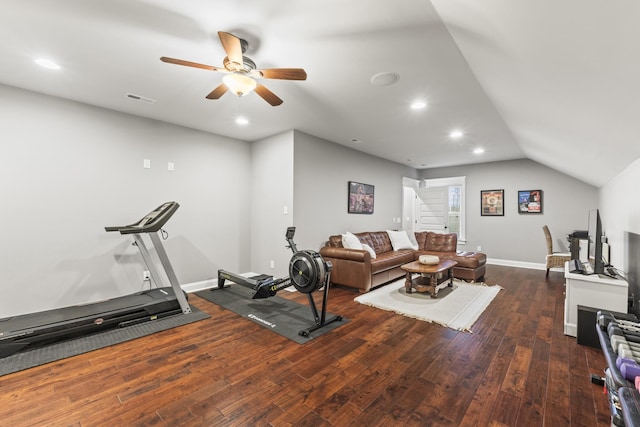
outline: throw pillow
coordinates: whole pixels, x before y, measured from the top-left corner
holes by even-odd
[[[352,233],[348,232],[346,232],[346,233],[342,235],[342,244],[344,248],[351,249],[355,249],[362,250],[363,248],[362,244],[358,238]]]
[[[416,239],[415,233],[411,231],[406,231],[407,234],[412,244],[412,248],[415,250],[417,250],[419,249],[419,245]]]
[[[362,245],[363,249],[369,252],[371,257],[371,259],[375,259],[377,255],[373,248],[371,248],[368,244],[364,244],[364,242]]]
[[[394,251],[402,249],[414,249],[414,245],[411,242],[408,236],[406,231],[396,231],[386,230],[391,242]]]

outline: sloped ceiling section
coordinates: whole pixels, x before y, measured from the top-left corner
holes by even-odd
[[[348,0],[222,0],[218,1],[190,0],[3,0],[0,18],[0,83],[247,141],[258,140],[293,128],[383,158],[420,169],[527,157],[599,186],[640,156],[640,145],[635,143],[638,84],[638,6],[632,0],[493,1],[449,0]],[[161,55],[220,67],[225,55],[216,32],[228,31],[250,42],[246,54],[261,68],[305,68],[307,81],[260,80],[285,102],[273,108],[253,92],[241,99],[230,93],[215,101],[204,97],[222,82],[222,73],[162,63]],[[397,83],[385,86],[372,84],[372,76],[386,72],[398,73]],[[39,56],[59,62],[61,70],[46,70],[33,64]],[[413,110],[408,106],[416,100],[428,103],[425,109]],[[465,135],[454,140],[448,135],[458,129]],[[138,95],[150,102],[134,101],[127,93]],[[236,118],[243,117],[249,124],[237,125]]]
[[[523,1],[497,0],[482,2],[467,0],[431,0],[434,6],[483,89],[513,134],[527,157],[594,185],[601,186],[640,156],[639,130],[640,96],[640,3],[629,0],[606,2],[595,0],[566,0],[561,2],[549,0]]]

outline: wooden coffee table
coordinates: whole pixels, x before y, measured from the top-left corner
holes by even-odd
[[[422,264],[418,261],[414,261],[410,263],[402,265],[401,268],[406,271],[405,291],[410,294],[414,288],[418,292],[430,292],[432,298],[436,298],[440,285],[449,280],[448,286],[452,286],[453,282],[452,268],[459,263],[452,260],[443,260],[436,265],[430,265]],[[421,274],[414,278],[412,277],[416,273]]]

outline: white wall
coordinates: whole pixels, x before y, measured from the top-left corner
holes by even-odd
[[[588,225],[588,210],[598,207],[598,192],[597,188],[533,161],[524,159],[520,160],[486,163],[445,168],[423,170],[420,178],[439,178],[453,176],[466,176],[466,230],[467,244],[459,249],[475,251],[479,245],[491,261],[525,263],[544,264],[547,251],[542,226],[548,225],[553,236],[554,251],[568,251],[567,234],[576,229],[586,229]],[[505,189],[505,216],[480,216],[480,190]],[[522,190],[543,190],[543,214],[519,214],[517,208],[517,191]]]
[[[401,224],[393,221],[402,215],[402,176],[415,176],[416,171],[411,168],[359,152],[337,144],[297,131],[290,131],[252,144],[252,175],[251,184],[253,191],[251,214],[251,271],[281,277],[288,274],[288,263],[292,254],[286,247],[285,234],[287,226],[296,226],[295,241],[299,250],[307,249],[319,250],[330,235],[342,233],[348,230],[352,232],[401,228]],[[349,180],[375,185],[375,198],[374,215],[347,214],[347,189]],[[275,268],[270,268],[271,259],[275,264]]]
[[[246,171],[251,177],[251,271],[280,277],[288,275],[288,263],[292,255],[291,250],[287,249],[285,237],[287,227],[292,226],[294,214],[293,189],[293,156],[294,132],[291,131],[252,143],[252,167],[250,171]],[[271,269],[271,261],[275,263]]]
[[[402,224],[393,221],[402,216],[403,193],[403,177],[415,178],[417,173],[415,169],[376,157],[301,132],[296,130],[294,148],[294,198],[296,234],[296,240],[299,249],[320,250],[330,235],[339,234],[347,232],[376,231],[402,228]],[[351,214],[347,213],[348,185],[349,180],[375,185],[374,214]]]
[[[637,187],[640,180],[640,158],[600,189],[600,200],[599,207],[604,231],[608,238],[611,250],[611,264],[625,271],[629,271],[625,254],[625,231],[640,234],[640,192]]]
[[[640,201],[638,187],[640,180],[640,159],[638,159],[600,189],[600,202],[599,207],[604,230],[610,245],[611,254],[610,263],[622,272],[629,282],[629,294],[633,304],[629,310],[637,315],[640,315],[640,240]],[[633,247],[629,247],[630,242]]]
[[[138,291],[142,288],[142,264],[136,248],[131,246],[131,240],[116,233],[106,233],[103,227],[135,222],[165,201],[176,200],[181,206],[165,227],[170,235],[165,245],[181,284],[212,278],[220,267],[236,270],[250,267],[247,258],[249,240],[250,198],[240,189],[249,189],[250,147],[248,143],[4,86],[0,86],[0,116],[3,124],[0,130],[0,199],[3,205],[0,226],[0,318],[7,316],[93,301]],[[152,169],[143,169],[144,158],[151,159]],[[175,163],[175,171],[169,172],[166,165],[170,161]]]

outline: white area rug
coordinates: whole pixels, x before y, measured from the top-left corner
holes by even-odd
[[[410,317],[429,322],[434,322],[455,330],[471,332],[471,327],[502,288],[497,285],[489,286],[482,283],[468,283],[454,279],[453,288],[447,287],[440,290],[436,299],[432,299],[428,293],[421,293],[415,292],[407,294],[404,287],[405,280],[404,278],[380,288],[354,298],[357,302]]]

